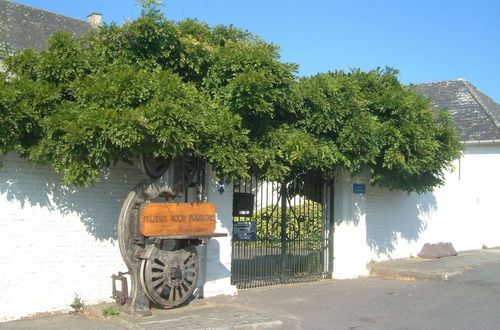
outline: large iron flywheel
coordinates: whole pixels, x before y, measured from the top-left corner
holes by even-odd
[[[198,274],[198,263],[196,247],[190,244],[182,248],[168,251],[160,249],[155,246],[151,246],[147,258],[142,260],[141,267],[141,283],[147,296],[154,302],[159,305],[168,308],[179,306],[188,300],[191,296],[196,286]]]

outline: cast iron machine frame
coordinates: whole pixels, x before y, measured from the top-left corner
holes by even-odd
[[[126,303],[125,312],[133,315],[146,316],[151,315],[150,305],[166,308],[176,307],[184,304],[190,300],[197,284],[199,269],[197,251],[196,247],[212,237],[226,236],[226,234],[208,233],[180,233],[175,234],[163,233],[159,235],[146,236],[141,233],[141,227],[140,214],[145,205],[160,198],[166,203],[171,202],[187,193],[189,187],[196,187],[196,197],[197,203],[202,203],[204,198],[204,183],[205,167],[202,161],[196,160],[188,162],[181,159],[166,160],[147,158],[141,158],[141,164],[148,178],[134,187],[129,193],[122,205],[117,227],[119,247],[128,272],[113,276],[113,295],[119,303]],[[125,280],[125,290],[117,291],[115,281],[124,282],[124,274],[129,274],[131,282],[129,295],[126,291],[127,287]]]

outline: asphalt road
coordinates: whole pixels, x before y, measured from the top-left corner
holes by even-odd
[[[420,281],[388,280],[376,278],[336,281],[327,281],[281,287],[263,288],[241,291],[239,297],[235,299],[236,304],[251,310],[276,317],[284,322],[284,328],[291,329],[469,329],[500,329],[500,263],[482,265],[475,269],[467,271],[463,275],[447,281]]]
[[[235,297],[220,297],[194,301],[188,306],[172,310],[154,310],[151,318],[134,318],[123,315],[117,318],[103,319],[59,315],[5,323],[0,323],[0,329],[160,329],[227,329],[260,328],[279,325],[285,329],[444,329],[500,329],[500,262],[483,264],[447,281],[424,281],[369,278],[350,280],[328,280],[317,282],[239,290],[239,295]],[[96,306],[96,316],[102,307]]]

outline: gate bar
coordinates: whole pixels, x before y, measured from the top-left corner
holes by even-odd
[[[328,254],[328,269],[329,279],[333,278],[334,264],[334,234],[335,230],[334,211],[334,180],[332,179],[329,185],[329,213],[328,211],[329,219],[328,223],[329,225],[328,233],[329,235],[328,245],[329,243]]]

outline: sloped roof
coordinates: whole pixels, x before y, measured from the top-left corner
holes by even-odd
[[[71,32],[74,36],[79,36],[87,32],[93,28],[88,22],[19,4],[10,1],[0,0],[0,46],[3,50],[7,45],[11,51],[15,51],[30,48],[40,51],[46,47],[46,42],[50,35],[56,32],[63,31]]]
[[[467,81],[462,79],[420,84],[415,86],[417,93],[426,95],[432,102],[434,108],[446,108],[453,118],[453,122],[459,134],[459,140],[464,141],[493,140],[500,140],[500,105],[479,90]]]

